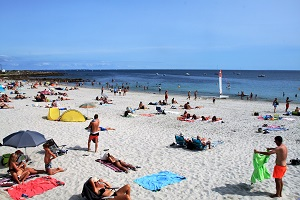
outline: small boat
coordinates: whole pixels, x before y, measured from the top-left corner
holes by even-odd
[[[265,75],[264,74],[260,74],[260,75],[257,76],[259,77],[265,77]]]
[[[184,74],[187,76],[190,76],[190,74],[188,73]]]

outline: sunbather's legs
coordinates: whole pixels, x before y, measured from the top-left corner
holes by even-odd
[[[136,170],[136,169],[133,165],[126,163],[123,161],[119,160],[120,164],[125,167],[128,168],[133,169],[131,170]]]
[[[64,170],[65,169],[58,167],[60,168],[54,168],[46,169],[47,174],[49,175],[53,175],[59,172],[63,172]]]
[[[24,171],[21,176],[19,180],[23,183],[24,183],[24,182],[30,174],[30,172],[28,171]]]
[[[47,172],[44,170],[37,170],[33,168],[27,168],[25,169],[31,173],[29,174],[42,174]]]
[[[18,183],[19,185],[20,182],[18,176],[16,172],[11,172],[12,178],[12,179]]]
[[[122,187],[117,191],[116,190],[117,197],[116,195],[114,199],[117,200],[130,200],[130,191],[131,189],[129,184],[125,185]]]
[[[120,161],[115,161],[117,162],[112,163],[119,168],[127,173],[128,173],[128,169],[121,164]]]

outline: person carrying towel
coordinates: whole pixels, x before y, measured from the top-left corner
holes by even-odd
[[[276,154],[276,164],[274,168],[273,175],[274,179],[275,177],[276,189],[276,194],[270,196],[273,198],[276,197],[282,197],[283,182],[282,179],[287,169],[286,165],[287,153],[288,151],[286,146],[282,143],[283,141],[282,137],[281,136],[277,136],[276,135],[274,143],[275,142],[277,146],[276,148],[267,148],[267,152],[261,152],[254,149],[254,153],[258,153],[260,154],[267,155]]]

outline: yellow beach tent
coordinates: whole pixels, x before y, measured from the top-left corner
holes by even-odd
[[[70,109],[72,110],[68,110],[63,113],[60,118],[60,121],[69,122],[85,122],[86,120],[85,116],[80,112],[78,110]]]

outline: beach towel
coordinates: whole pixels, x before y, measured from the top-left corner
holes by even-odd
[[[158,191],[163,187],[172,184],[177,183],[187,178],[184,177],[168,171],[162,171],[158,173],[146,176],[139,178],[134,180],[134,182],[140,185],[146,189],[153,191]]]
[[[140,114],[141,116],[152,117],[156,115],[153,114]]]
[[[256,183],[256,180],[261,181],[265,180],[263,179],[268,179],[270,178],[270,174],[267,169],[265,165],[265,163],[267,163],[270,157],[271,156],[259,154],[258,153],[254,153],[253,156],[253,162],[254,170],[251,177],[251,184]]]
[[[271,125],[267,126],[264,130],[273,131],[285,131],[289,129],[287,128],[276,125]]]
[[[115,171],[116,172],[124,172],[122,170],[111,163],[108,162],[104,160],[99,159],[95,160],[95,161],[100,163]]]
[[[64,182],[59,181],[49,176],[43,176],[45,177],[40,177],[30,181],[26,182],[23,184],[19,184],[15,186],[13,186],[7,189],[7,191],[12,199],[16,200],[25,199],[21,197],[28,197],[30,198],[36,195],[44,193],[44,192],[54,188],[58,186],[64,185]]]
[[[225,142],[221,140],[217,140],[219,141],[215,141],[211,142],[211,147],[215,147],[220,144],[223,144]]]

